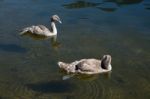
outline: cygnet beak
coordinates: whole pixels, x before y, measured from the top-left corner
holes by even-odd
[[[58,22],[61,24],[62,24],[62,21],[59,20]]]

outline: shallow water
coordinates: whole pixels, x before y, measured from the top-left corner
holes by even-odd
[[[150,99],[150,69],[149,65],[150,61],[150,2],[149,0],[0,0],[0,66],[0,99],[136,99]],[[59,70],[57,63],[59,61],[71,62],[83,58],[100,58],[105,54],[112,54],[112,63],[113,69],[110,74],[102,74],[89,76],[85,75],[78,75],[70,76],[70,79],[62,80],[66,74]],[[24,36],[20,36],[18,35],[21,29],[27,26],[39,24],[50,25],[50,16],[54,14],[58,14],[62,20],[63,24],[57,24],[58,32],[57,39],[53,38],[43,38]]]

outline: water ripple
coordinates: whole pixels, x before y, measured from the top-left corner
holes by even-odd
[[[64,93],[69,92],[67,93],[72,92],[73,88],[73,85],[71,83],[62,81],[49,81],[51,82],[47,82],[32,84],[27,84],[26,86],[30,89],[37,92],[44,93]]]

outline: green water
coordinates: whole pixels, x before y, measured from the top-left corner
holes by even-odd
[[[0,0],[0,99],[150,99],[150,47],[150,0]],[[101,58],[104,54],[108,54],[112,55],[112,72],[109,74],[101,74],[89,76],[85,75],[76,75],[66,80],[61,80],[66,74],[60,71],[57,62],[60,61],[70,62],[84,58]],[[50,24],[50,16],[57,13],[61,19],[63,24],[57,24],[58,31],[57,40],[51,39],[52,38],[46,39],[34,38],[27,36],[20,36],[18,35],[21,29],[31,25],[42,24],[48,27]]]

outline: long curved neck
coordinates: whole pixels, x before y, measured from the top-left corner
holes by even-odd
[[[110,59],[109,61],[104,59],[104,61],[103,59],[100,66],[104,69],[107,70],[111,70],[112,68],[110,63]]]
[[[103,72],[107,72],[112,70],[112,68],[111,64],[108,64],[108,65],[104,67],[105,66],[101,64],[101,68],[103,69]],[[106,69],[106,67],[107,67],[107,68]]]
[[[53,35],[56,35],[57,33],[57,29],[54,21],[51,22],[51,26],[50,30]]]

